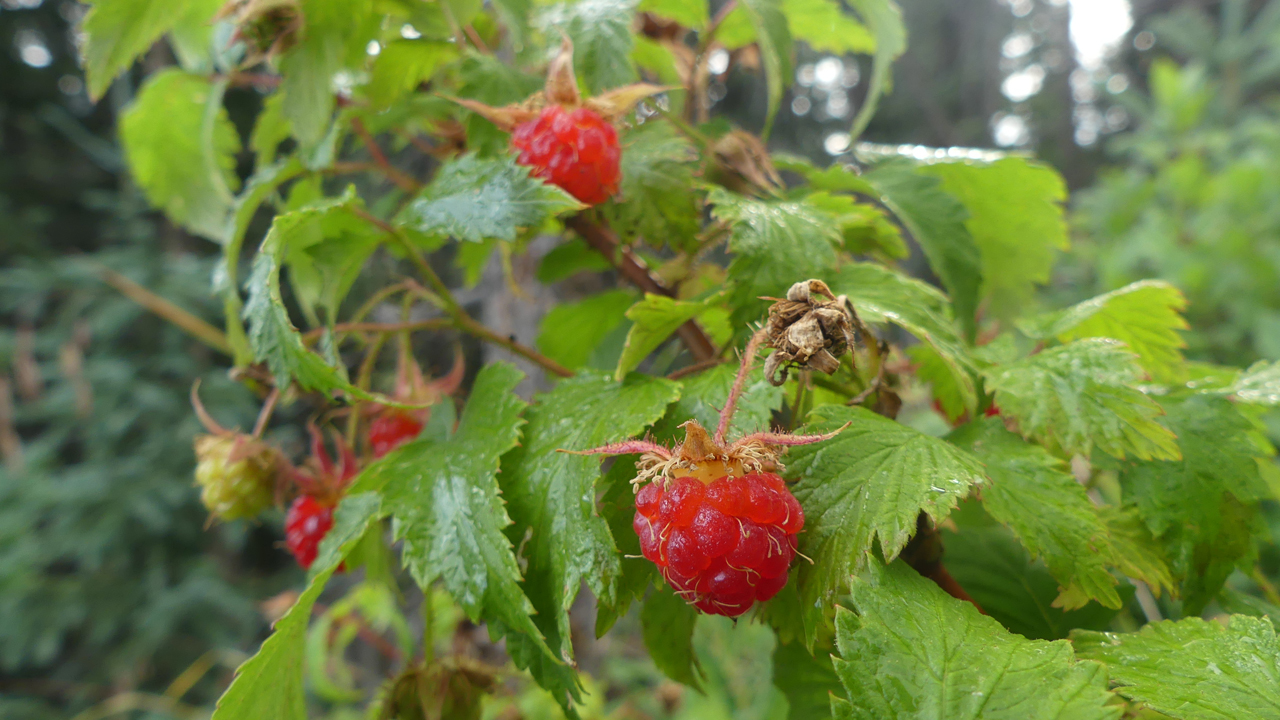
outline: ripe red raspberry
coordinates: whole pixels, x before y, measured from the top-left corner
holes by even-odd
[[[796,535],[804,526],[803,510],[780,477],[770,472],[735,473],[733,467],[713,461],[698,469],[720,466],[713,472],[722,476],[709,482],[703,477],[677,476],[665,485],[661,479],[643,486],[636,497],[637,510],[633,526],[639,536],[644,556],[658,565],[665,579],[680,595],[706,613],[736,617],[746,612],[754,602],[770,600],[786,583],[788,568],[796,553]]]
[[[401,445],[417,437],[424,425],[422,421],[407,412],[392,410],[380,414],[371,421],[368,432],[368,437],[374,458],[380,458]]]
[[[302,568],[309,569],[316,558],[319,544],[331,528],[333,523],[333,508],[325,505],[312,496],[304,495],[295,499],[288,511],[285,524],[287,548],[295,557]]]
[[[616,129],[597,112],[585,107],[570,109],[554,104],[545,108],[537,118],[516,125],[511,137],[511,147],[518,152],[518,163],[532,168],[532,174],[560,187],[582,202],[595,205],[602,203],[617,192],[620,176],[620,151]]]

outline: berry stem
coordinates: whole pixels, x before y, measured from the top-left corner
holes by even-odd
[[[565,225],[581,236],[588,244],[612,264],[629,281],[644,292],[674,298],[676,294],[651,274],[646,264],[626,247],[622,245],[616,234],[604,222],[591,219],[583,212],[565,219]],[[678,328],[677,334],[698,363],[717,357],[716,347],[695,320],[689,320]]]
[[[717,445],[723,445],[730,421],[736,409],[737,404],[742,393],[746,377],[754,361],[760,347],[767,335],[765,330],[761,329],[754,333],[748,343],[742,357],[741,363],[725,405],[721,411],[718,425],[713,439]]]
[[[272,388],[266,399],[253,428],[252,437],[260,439],[273,413],[278,401],[281,392],[277,386]]]

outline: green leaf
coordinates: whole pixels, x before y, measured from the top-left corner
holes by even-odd
[[[963,205],[944,190],[939,179],[919,173],[908,161],[892,160],[881,163],[862,176],[875,190],[877,196],[905,225],[922,249],[931,267],[949,292],[957,318],[967,338],[972,338],[976,328],[976,313],[982,276],[981,253],[966,225],[969,215]],[[868,4],[880,0],[862,0]]]
[[[1260,360],[1243,372],[1226,390],[1238,401],[1243,403],[1273,406],[1280,405],[1280,362],[1270,363]]]
[[[1257,460],[1267,455],[1248,437],[1254,426],[1228,399],[1204,395],[1194,395],[1165,402],[1166,423],[1179,437],[1183,457],[1177,461],[1134,461],[1120,464],[1120,480],[1126,502],[1135,505],[1152,534],[1163,543],[1176,575],[1182,580],[1184,608],[1189,612],[1197,612],[1212,598],[1236,564],[1253,553],[1252,529],[1255,502],[1269,496],[1269,489],[1260,472]]]
[[[366,261],[382,241],[383,233],[348,210],[351,205],[322,201],[317,204],[321,212],[303,212],[288,234],[280,238],[290,279],[297,301],[314,324],[321,324],[316,311],[323,312],[323,324],[332,324],[337,318],[340,305],[362,270]]]
[[[972,604],[954,599],[900,561],[885,567],[873,563],[867,576],[854,579],[850,593],[859,615],[842,608],[837,611],[837,640],[840,656],[834,666],[849,696],[832,702],[835,718],[866,720],[924,718],[1003,720],[1117,720],[1124,709],[1109,703],[1106,670],[1097,663],[1075,660],[1069,642],[1029,640],[1005,631],[995,620],[980,614]]]
[[[500,457],[518,443],[524,402],[512,392],[524,375],[508,363],[492,363],[481,369],[455,434],[446,441],[415,440],[401,447],[368,470],[361,482],[381,489],[385,509],[395,516],[395,539],[404,541],[403,562],[421,587],[427,588],[438,579],[475,622],[487,621],[496,636],[521,637],[526,643],[513,645],[513,658],[520,667],[529,667],[539,682],[553,688],[573,681],[572,670],[558,663],[558,654],[548,646],[530,616],[534,608],[519,586],[521,575],[510,541],[503,532],[510,524],[496,480]],[[522,654],[532,648],[537,658]]]
[[[1174,382],[1181,380],[1186,374],[1180,349],[1186,345],[1177,332],[1188,327],[1180,312],[1186,308],[1186,299],[1178,289],[1163,281],[1144,280],[1093,298],[1066,309],[1032,318],[1019,323],[1019,329],[1029,336],[1038,339],[1056,338],[1061,342],[1090,337],[1106,337],[1125,342],[1139,358],[1139,362],[1155,381]]]
[[[558,245],[544,256],[537,270],[536,279],[543,284],[551,284],[567,278],[584,271],[593,272],[603,272],[612,269],[611,263],[601,254],[589,246],[580,238],[573,238]]]
[[[529,31],[529,16],[533,4],[532,0],[493,0],[493,7],[508,33],[512,47],[518,53],[523,50],[527,42]]]
[[[942,528],[946,569],[984,611],[1010,631],[1031,639],[1055,640],[1064,638],[1075,628],[1106,629],[1118,612],[1093,602],[1078,610],[1066,611],[1053,605],[1060,592],[1059,583],[1042,562],[1033,562],[1025,549],[1008,529],[987,518],[989,525],[962,523],[955,532]],[[974,501],[961,506],[950,518],[971,514],[965,506]],[[1119,589],[1126,600],[1133,595],[1132,587],[1125,585]]]
[[[646,293],[643,299],[636,303],[626,311],[626,317],[633,322],[615,372],[615,379],[620,381],[687,321],[695,317],[707,307],[704,303],[677,300],[664,296]]]
[[[1075,341],[1005,365],[996,366],[984,371],[988,389],[993,390],[1002,414],[1016,420],[1023,435],[1069,454],[1090,455],[1095,447],[1119,459],[1131,454],[1142,459],[1177,459],[1179,452],[1174,434],[1155,421],[1162,411],[1155,402],[1133,386],[1143,375],[1134,357],[1122,343],[1109,339],[1095,338]]]
[[[285,98],[284,113],[292,126],[294,135],[305,150],[314,148],[324,140],[331,123],[335,102],[332,85],[334,76],[355,58],[364,61],[365,44],[377,34],[377,22],[382,17],[372,14],[372,0],[301,0],[301,11],[306,24],[300,32],[301,40],[280,58],[281,90]]]
[[[601,475],[599,458],[566,454],[557,450],[584,450],[636,436],[661,415],[679,395],[679,385],[672,381],[632,374],[621,384],[602,374],[581,370],[575,377],[560,381],[552,392],[541,395],[525,415],[528,421],[521,445],[503,457],[500,482],[514,525],[506,531],[509,538],[522,544],[522,556],[528,560],[524,589],[538,611],[535,621],[554,651],[567,660],[572,657],[568,611],[584,580],[605,605],[613,603],[620,562],[609,528],[595,507],[595,480]]]
[[[641,613],[642,634],[646,649],[654,663],[668,678],[700,690],[700,668],[693,646],[693,632],[699,613],[695,608],[674,593],[664,582],[661,587],[650,593],[643,606]]]
[[[321,553],[314,564],[308,586],[287,613],[275,623],[272,635],[265,640],[257,653],[237,668],[234,680],[218,701],[211,720],[247,720],[259,718],[272,718],[280,720],[307,720],[303,671],[305,655],[304,648],[308,624],[314,604],[343,558],[358,543],[366,528],[379,515],[376,497],[366,494],[346,498],[335,513],[334,526],[322,544]]]
[[[90,98],[96,101],[101,98],[115,78],[130,67],[136,57],[145,52],[165,33],[197,5],[209,3],[198,0],[94,0],[81,26],[85,36],[83,44],[83,59]]]
[[[844,248],[849,252],[856,255],[880,254],[888,258],[901,260],[909,257],[910,252],[898,226],[890,221],[886,212],[878,207],[846,195],[834,195],[824,191],[810,193],[806,200],[832,215],[840,226],[844,241]]]
[[[287,120],[284,115],[284,96],[280,93],[274,93],[264,100],[262,111],[255,122],[250,138],[250,148],[255,152],[255,173],[271,165],[275,160],[277,149],[280,144],[291,136],[291,131]]]
[[[1174,591],[1176,587],[1168,564],[1160,545],[1152,536],[1136,509],[1132,508],[1123,509],[1109,506],[1098,509],[1108,528],[1108,535],[1115,554],[1116,567],[1126,576],[1146,582],[1158,598],[1163,590]]]
[[[388,398],[362,390],[347,381],[345,366],[329,361],[307,348],[284,306],[279,283],[280,265],[293,237],[317,222],[358,202],[354,195],[350,194],[308,208],[276,216],[259,252],[255,258],[251,274],[246,283],[248,299],[244,307],[244,318],[249,326],[248,340],[257,360],[266,362],[275,379],[277,387],[285,388],[294,380],[301,388],[326,393],[341,391],[361,399],[395,405],[401,404]]]
[[[841,686],[833,665],[830,649],[817,650],[813,655],[800,643],[778,643],[773,654],[774,682],[786,697],[789,706],[787,720],[829,720],[831,716],[831,699],[833,694],[841,692]]]
[[[367,89],[368,97],[375,108],[386,108],[406,93],[416,88],[420,83],[430,80],[441,66],[457,58],[457,50],[452,43],[421,39],[413,40],[400,39],[386,44],[375,60]]]
[[[1078,655],[1105,663],[1121,694],[1179,720],[1230,720],[1280,717],[1280,643],[1269,619],[1232,615],[1226,625],[1193,617],[1150,624],[1133,634],[1084,632],[1073,633],[1072,639]]]
[[[647,12],[676,22],[684,27],[695,30],[702,30],[707,25],[709,8],[707,1],[689,2],[683,0],[641,0],[636,10],[640,12]]]
[[[875,51],[876,40],[867,28],[845,12],[838,0],[783,0],[782,9],[793,37],[804,41],[815,50],[843,54],[851,52],[869,54]]]
[[[906,353],[914,365],[916,378],[920,381],[930,384],[932,396],[944,416],[953,424],[967,419],[968,406],[975,398],[974,391],[966,392],[941,354],[928,344],[921,343],[908,347]]]
[[[631,482],[636,476],[635,464],[639,455],[615,456],[611,467],[599,483],[601,487],[600,514],[608,524],[621,556],[620,565],[621,569],[612,601],[597,598],[596,637],[602,637],[628,611],[633,601],[643,599],[650,585],[663,582],[657,571],[657,566],[643,556],[633,525],[635,514],[635,488]]]
[[[559,188],[530,176],[528,168],[516,164],[514,157],[484,158],[469,154],[448,163],[440,168],[435,178],[397,217],[396,223],[429,235],[452,236],[464,241],[479,242],[492,238],[513,241],[520,230],[540,227],[547,219],[566,211],[584,207]]]
[[[591,95],[636,81],[636,73],[630,58],[633,42],[631,26],[636,0],[579,0],[573,3],[562,3],[546,8],[540,13],[537,24],[548,37],[559,39],[561,30],[572,40],[574,47],[574,64],[578,75],[586,80],[586,89]]]
[[[834,219],[824,211],[805,201],[764,201],[737,195],[716,187],[707,199],[714,206],[712,213],[716,219],[732,224],[729,248],[736,255],[730,267],[730,276],[742,286],[736,295],[739,307],[760,296],[784,297],[787,289],[799,280],[825,277],[836,264],[835,245],[841,241],[840,229]],[[760,310],[751,310],[751,319],[759,318]]]
[[[666,417],[654,429],[655,436],[664,441],[675,440],[684,436],[677,426],[691,419],[696,420],[705,428],[714,429],[718,424],[720,411],[727,401],[737,370],[736,364],[726,363],[703,371],[691,377],[682,379],[682,389],[680,399],[670,407]],[[781,406],[783,398],[783,388],[773,386],[760,375],[753,374],[747,379],[728,433],[730,440],[752,432],[769,431],[773,411]]]
[[[1009,157],[990,163],[954,162],[921,166],[919,172],[941,178],[943,190],[960,200],[970,215],[965,224],[982,255],[982,295],[990,300],[993,311],[1001,317],[1014,317],[1022,312],[1037,286],[1048,282],[1057,251],[1066,251],[1069,243],[1062,204],[1067,196],[1064,180],[1053,168],[1017,157]]]
[[[989,482],[983,486],[982,498],[984,505],[993,518],[1010,527],[1032,556],[1043,558],[1063,589],[1053,605],[1069,610],[1082,607],[1091,599],[1113,608],[1121,607],[1121,599],[1115,588],[1117,582],[1107,569],[1113,552],[1108,540],[1107,529],[1082,485],[1071,475],[1065,463],[1037,445],[1029,444],[1006,429],[999,418],[985,418],[961,427],[949,437],[950,441],[972,452],[986,467]]]
[[[120,120],[120,133],[132,174],[152,204],[162,209],[172,221],[194,233],[216,241],[222,239],[227,215],[234,200],[232,193],[239,183],[234,171],[236,154],[240,149],[239,138],[222,105],[223,86],[173,68],[151,75]]]
[[[869,263],[851,263],[843,267],[839,273],[825,278],[835,293],[847,296],[862,320],[871,323],[891,322],[906,330],[930,347],[937,358],[920,378],[935,382],[935,393],[947,396],[955,406],[971,412],[976,408],[977,394],[972,371],[973,363],[966,345],[957,333],[950,304],[946,297],[931,286],[877,264]]]
[[[767,139],[785,91],[792,79],[792,36],[788,26],[787,18],[782,9],[782,0],[743,0],[742,5],[754,29],[766,77],[768,102],[766,119],[760,137]]]
[[[647,122],[629,131],[620,139],[622,149],[620,199],[603,206],[613,228],[624,238],[643,238],[656,247],[664,243],[676,249],[686,248],[695,243],[700,228],[701,212],[697,194],[689,190],[693,185],[693,167],[690,161],[696,156],[688,140],[676,133],[669,122]]]
[[[920,511],[940,522],[973,485],[984,482],[983,465],[968,453],[940,439],[929,436],[860,407],[820,406],[812,411],[805,433],[825,433],[850,423],[837,437],[817,444],[792,448],[787,457],[787,476],[799,480],[792,488],[806,515],[805,533],[801,534],[799,551],[814,561],[800,566],[799,587],[802,608],[829,607],[836,592],[845,586],[851,573],[866,567],[876,540],[886,560],[896,558],[914,532]],[[811,636],[816,624],[806,623]]]
[[[596,295],[578,302],[559,305],[551,309],[543,318],[536,344],[543,354],[570,369],[577,369],[587,364],[596,348],[625,318],[625,314],[635,301],[635,293],[627,290],[615,290]]]
[[[907,44],[907,33],[899,6],[892,0],[850,0],[850,4],[860,17],[875,39],[875,50],[868,92],[862,106],[852,124],[851,135],[854,140],[858,140],[874,114],[880,97],[891,88],[892,63],[905,52]]]
[[[191,0],[185,3],[186,11],[172,24],[169,34],[170,44],[182,68],[189,72],[205,75],[212,73],[215,68],[215,54],[219,54],[219,49],[214,47],[215,24],[213,18],[225,3],[220,0]]]

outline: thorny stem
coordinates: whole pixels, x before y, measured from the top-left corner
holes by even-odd
[[[567,218],[564,225],[577,233],[594,249],[610,262],[625,278],[644,292],[674,298],[675,293],[653,277],[644,261],[622,245],[616,234],[606,225],[588,218],[583,212]],[[704,331],[695,320],[689,320],[678,328],[677,333],[682,342],[698,362],[709,360],[717,356],[716,348]]]
[[[739,369],[726,402],[720,414],[719,422],[713,439],[717,445],[723,445],[730,421],[735,411],[745,383],[746,377],[754,362],[759,349],[761,345],[767,337],[767,333],[763,328],[755,332],[750,339],[743,354]]]

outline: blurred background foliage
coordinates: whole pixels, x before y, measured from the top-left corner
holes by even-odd
[[[142,73],[117,81],[102,103],[90,104],[76,60],[74,27],[86,7],[70,0],[0,0],[0,486],[0,717],[63,718],[134,690],[162,693],[189,667],[215,667],[185,698],[198,706],[215,698],[244,649],[257,646],[268,626],[260,603],[299,583],[302,572],[278,549],[279,523],[206,526],[192,481],[191,438],[198,429],[187,398],[193,380],[202,379],[206,404],[224,425],[250,425],[256,399],[227,377],[224,360],[102,282],[102,268],[112,268],[200,317],[215,319],[219,311],[209,294],[211,247],[151,213],[123,171],[114,122]],[[1073,190],[1075,243],[1040,302],[1053,308],[1147,277],[1165,278],[1187,292],[1193,332],[1186,334],[1191,358],[1234,365],[1280,356],[1280,100],[1280,1],[1133,0],[901,0],[910,36],[907,53],[895,67],[893,88],[861,139],[874,143],[988,147],[1031,152],[1060,168]],[[707,694],[680,693],[639,651],[600,652],[591,672],[602,703],[639,688],[631,717],[779,717],[786,702],[742,657],[768,658],[773,640],[703,621],[697,628]],[[853,150],[847,130],[865,91],[866,60],[835,48],[802,47],[770,146],[828,163]],[[720,69],[707,91],[714,112],[755,130],[767,98],[748,54],[711,61]],[[555,716],[555,707],[532,696],[509,702],[524,717]],[[259,103],[252,90],[229,95],[230,115]],[[142,62],[155,68],[173,61],[162,45]],[[490,707],[489,716],[512,716],[510,707]]]

